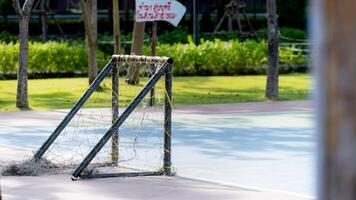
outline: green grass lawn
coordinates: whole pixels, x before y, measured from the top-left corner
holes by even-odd
[[[229,103],[259,101],[265,101],[264,95],[266,76],[230,76],[226,77],[220,76],[218,77],[174,77],[173,88],[173,101],[174,105],[183,104],[200,104]],[[88,87],[88,83],[87,78],[59,78],[57,79],[45,79],[29,80],[29,101],[31,109],[37,110],[70,108],[75,103]],[[280,75],[280,91],[279,89],[280,100],[296,100],[307,99],[310,93],[311,77],[305,74]],[[7,111],[16,110],[15,104],[17,80],[0,80],[0,111]],[[108,80],[103,85],[104,91],[94,93],[87,107],[102,107],[109,106],[111,100],[110,81]],[[126,105],[135,95],[142,86],[129,86],[121,82],[120,92],[121,105]],[[162,83],[157,87],[162,88]]]

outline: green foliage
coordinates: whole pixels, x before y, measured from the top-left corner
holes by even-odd
[[[307,56],[303,54],[303,52],[299,50],[301,49],[296,49],[292,46],[293,47],[280,47],[279,50],[279,55],[280,63],[286,65],[292,66],[294,65],[299,66],[297,65],[302,66],[307,65],[308,61]],[[299,51],[296,51],[297,50]]]
[[[299,29],[283,27],[281,28],[280,29],[281,34],[284,38],[285,37],[296,39],[307,39],[307,35],[306,31]]]
[[[5,74],[7,74],[16,72],[18,64],[18,58],[19,44],[9,43],[8,44],[4,43],[0,43],[0,73]]]
[[[301,39],[303,40],[307,38],[307,36],[306,31],[299,29],[292,28],[286,27],[282,27],[279,29],[281,36],[282,41],[284,37],[285,38],[296,39]],[[267,33],[267,29],[265,28],[257,31],[258,36],[263,39],[267,39],[268,34]]]
[[[201,45],[197,46],[192,42],[185,44],[180,43],[171,45],[165,44],[157,46],[157,55],[172,57],[174,60],[174,73],[177,75],[227,75],[250,74],[264,74],[267,62],[267,52],[266,41],[261,41],[247,40],[243,42],[232,40],[227,42],[219,40],[214,41],[202,41]],[[302,65],[307,64],[307,61],[301,53],[296,53],[293,48],[285,47],[280,48],[280,63],[285,66]],[[149,55],[150,50],[147,46],[145,49],[145,53]]]
[[[158,36],[158,42],[162,44],[166,44],[183,43],[188,43],[189,41],[189,34],[187,29],[185,28],[177,28],[172,31],[166,31]]]
[[[2,31],[1,33],[0,31],[0,42],[11,43],[9,42],[14,42],[18,40],[17,36],[11,35],[7,32],[6,31]]]
[[[214,41],[216,39],[218,39],[224,41],[234,40],[241,39],[239,33],[237,32],[231,32],[223,31],[215,34],[207,33],[201,33],[201,38],[202,36],[203,40],[207,40]]]
[[[84,45],[79,43],[57,42],[46,42],[48,43],[31,42],[29,45],[29,54],[28,61],[29,65],[28,72],[31,73],[55,73],[78,72],[87,72],[87,67],[86,50]],[[7,44],[5,43],[0,43],[0,73],[5,74],[16,73],[18,66],[19,43],[13,43],[11,42]],[[108,60],[102,52],[98,51],[97,53],[98,57],[98,65],[103,66]]]
[[[181,43],[171,44],[159,44],[157,47],[157,55],[171,57],[175,60],[174,67],[174,71],[175,75],[230,75],[253,74],[264,74],[267,62],[267,52],[266,41],[247,40],[243,42],[237,40],[225,41],[218,40],[212,41],[202,41],[201,45],[197,46],[188,38],[189,43],[185,44]],[[76,42],[71,43],[67,42],[57,42],[51,41],[46,43],[36,42],[29,43],[29,73],[85,73],[87,69],[86,49],[84,44]],[[19,43],[0,43],[0,74],[16,74],[18,63]],[[302,53],[291,47],[280,47],[280,62],[282,66],[306,65],[307,61]],[[110,58],[111,54],[105,54],[98,49],[98,66],[103,67]],[[150,47],[146,44],[144,51],[146,55],[150,55]]]
[[[189,43],[190,39],[193,35],[189,34],[187,28],[177,28],[172,31],[166,31],[162,34],[159,35],[158,38],[159,43],[164,44],[186,43]],[[216,34],[202,32],[200,35],[201,39],[205,41],[210,40],[208,41],[213,41],[217,39],[219,39],[223,41],[235,40],[240,38],[238,33],[236,32],[220,32]]]
[[[189,39],[191,36],[188,32],[188,30],[184,28],[178,28],[170,32],[167,31],[162,34],[161,33],[158,37],[159,43],[164,44],[187,43],[189,43]],[[226,32],[219,32],[215,34],[202,32],[200,36],[202,40],[207,41],[207,40],[212,41],[216,40],[217,39],[224,41],[236,40],[240,40],[241,39],[238,32],[228,32],[224,31]],[[282,37],[297,39],[306,39],[307,37],[306,31],[301,29],[292,28],[286,27],[281,27],[280,30]],[[267,29],[265,28],[256,31],[260,39],[267,39]]]

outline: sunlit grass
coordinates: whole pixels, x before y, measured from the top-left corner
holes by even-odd
[[[225,103],[231,103],[257,101],[262,101],[266,100],[264,96],[266,76],[216,76],[214,77],[174,77],[173,88],[174,105],[185,104],[202,104]],[[45,79],[29,80],[29,101],[31,109],[38,110],[71,108],[88,87],[88,82],[87,78],[60,78],[56,79]],[[279,92],[280,100],[299,100],[308,98],[311,90],[311,79],[310,75],[302,74],[291,74],[287,75],[281,75],[279,80],[280,88]],[[15,110],[16,88],[17,80],[0,80],[0,111],[6,111]],[[93,96],[94,99],[89,106],[94,107],[101,107],[110,105],[111,100],[110,81],[106,81],[103,85],[105,89],[100,92],[96,92]],[[127,104],[142,86],[129,86],[122,81],[120,91],[120,99],[123,100],[121,105]]]

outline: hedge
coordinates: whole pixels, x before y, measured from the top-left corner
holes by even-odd
[[[191,42],[187,44],[182,44],[180,43],[171,45],[163,44],[157,46],[157,55],[172,57],[174,60],[174,73],[177,75],[228,75],[251,74],[261,74],[265,73],[267,62],[267,48],[266,41],[261,41],[247,40],[243,42],[240,42],[236,40],[226,41],[217,40],[213,41],[204,41],[198,46]],[[305,66],[308,62],[304,55],[300,52],[296,52],[293,48],[284,47],[279,49],[280,55],[280,63],[284,70],[289,70],[294,66]],[[145,49],[145,53],[149,55],[150,50],[147,46]]]
[[[266,41],[260,41],[248,40],[241,42],[236,40],[226,41],[216,40],[214,41],[202,41],[201,45],[197,46],[192,42],[185,44],[180,43],[171,45],[167,44],[159,44],[157,47],[157,55],[171,57],[175,60],[174,65],[174,71],[175,75],[227,75],[250,74],[264,74],[267,62],[267,50]],[[80,43],[58,42],[49,42],[45,43],[35,42],[29,43],[29,73],[43,73],[47,74],[56,73],[86,73],[87,69],[86,49],[84,44]],[[18,43],[0,43],[0,75],[15,74],[17,70],[19,45]],[[282,66],[306,65],[307,61],[300,51],[296,53],[292,48],[280,48],[280,62]],[[110,58],[110,56],[98,50],[98,66],[102,68]],[[145,54],[149,55],[150,49],[147,45],[144,49]]]
[[[29,44],[28,71],[30,73],[65,73],[72,72],[85,73],[87,69],[86,49],[84,44],[77,43],[61,42],[49,42],[45,43],[33,42]],[[0,74],[11,74],[16,73],[18,66],[19,43],[0,43]],[[100,51],[98,51],[98,56],[99,66],[103,66],[107,61],[106,56]]]

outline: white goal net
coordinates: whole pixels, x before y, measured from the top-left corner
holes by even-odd
[[[44,171],[48,173],[72,173],[76,177],[134,176],[143,175],[157,175],[171,173],[170,153],[171,115],[171,85],[172,81],[171,70],[171,63],[168,58],[157,57],[113,55],[113,58],[73,108],[69,110],[67,116],[36,153],[33,160],[22,163],[15,170],[13,166],[4,170],[9,174],[17,174],[12,172],[25,167],[28,171],[33,170]],[[109,141],[102,140],[109,135]],[[114,128],[118,124],[121,119],[122,123]]]

